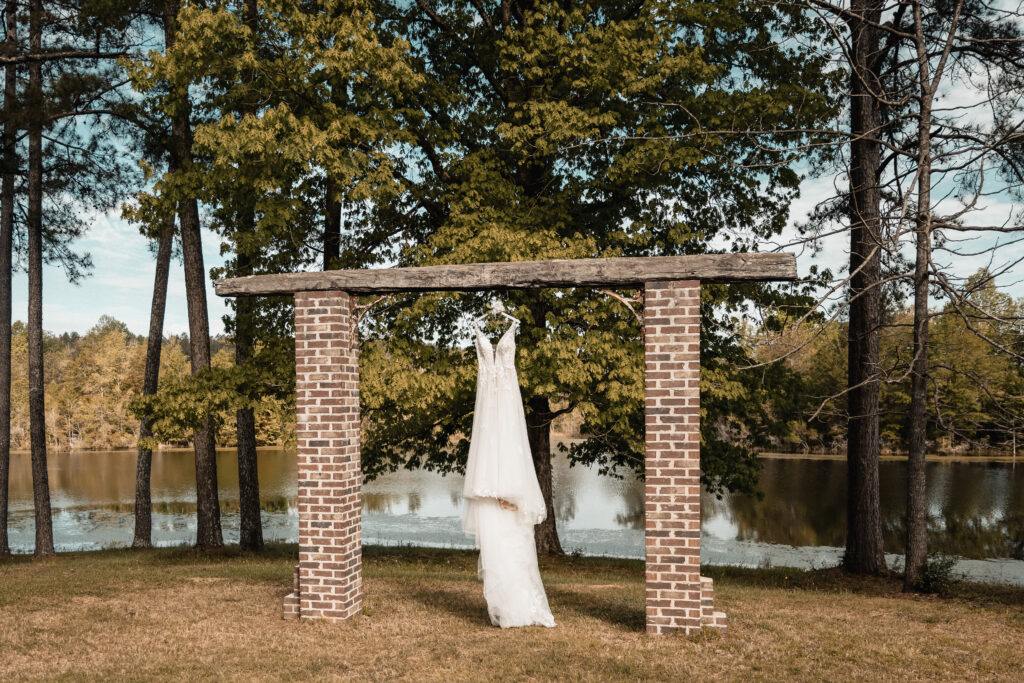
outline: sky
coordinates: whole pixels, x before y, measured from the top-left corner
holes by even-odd
[[[154,279],[155,255],[149,251],[148,240],[116,214],[98,217],[84,238],[75,242],[76,252],[90,252],[94,263],[92,273],[77,284],[70,284],[61,268],[56,266],[45,266],[43,278],[43,328],[56,334],[75,331],[83,333],[95,325],[101,316],[107,315],[124,322],[133,333],[145,335],[148,331]],[[171,264],[164,334],[188,333],[188,322],[183,271],[180,259]],[[23,272],[15,272],[12,285],[13,320],[25,320],[27,316],[27,275]],[[211,334],[217,335],[223,332],[222,316],[228,312],[224,299],[215,295],[207,276],[207,291]],[[219,253],[219,239],[211,232],[203,230],[204,263],[207,274],[210,267],[224,263]]]
[[[800,196],[791,204],[789,225],[771,244],[762,244],[761,251],[781,250],[796,253],[798,272],[801,277],[807,274],[812,265],[831,269],[834,276],[841,278],[849,261],[849,233],[841,232],[823,239],[816,253],[803,243],[795,225],[805,222],[817,203],[835,196],[838,182],[841,190],[847,182],[845,176],[805,179],[801,185]],[[1024,256],[1024,246],[1019,244],[1001,249],[993,256],[989,247],[1008,242],[1015,237],[1004,233],[973,233],[970,242],[958,242],[955,247],[964,255],[954,255],[940,249],[933,254],[933,260],[940,265],[942,271],[951,277],[964,278],[986,267],[995,272],[1001,272],[1004,266]],[[982,198],[965,220],[970,225],[1002,226],[1008,224],[1014,213],[1020,211],[1021,207],[1005,193]],[[1024,298],[1024,265],[1019,264],[996,278],[996,286],[1017,298]],[[948,215],[956,213],[961,206],[952,199],[937,203],[936,213]],[[904,239],[904,255],[912,261],[914,256],[912,239]],[[961,284],[963,280],[953,280],[954,284]]]
[[[125,323],[133,333],[145,335],[148,329],[153,284],[155,255],[149,250],[146,238],[115,213],[97,218],[85,237],[75,243],[77,251],[90,253],[94,263],[93,272],[78,284],[70,284],[60,267],[47,266],[44,272],[43,329],[56,334],[75,331],[85,333],[105,314]],[[790,225],[775,245],[763,244],[761,251],[768,251],[797,237],[795,224],[804,221],[817,202],[834,194],[833,177],[803,181],[800,197],[792,204]],[[848,236],[844,233],[824,240],[817,255],[796,245],[784,250],[796,252],[799,274],[806,275],[812,265],[831,268],[838,275],[848,259]],[[188,333],[188,323],[182,267],[179,259],[171,267],[164,334]],[[977,224],[1002,224],[1013,207],[1007,198],[994,197],[987,200],[971,221]],[[222,316],[229,312],[226,301],[214,294],[211,282],[206,278],[211,334],[223,334]],[[27,313],[27,278],[25,272],[16,272],[13,284],[13,320],[25,320]],[[950,270],[965,276],[988,264],[988,255],[955,258],[939,254],[939,260],[948,263]],[[998,285],[1016,297],[1024,297],[1024,266],[996,280]],[[204,229],[203,239],[205,269],[222,264],[217,236]],[[1005,250],[1004,260],[1024,248],[1020,245]],[[996,237],[989,236],[977,239],[979,244],[991,242]]]

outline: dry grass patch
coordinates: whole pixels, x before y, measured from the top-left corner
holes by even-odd
[[[852,580],[838,573],[708,568],[715,580],[718,605],[730,614],[729,634],[651,638],[643,632],[643,578],[641,562],[570,558],[541,564],[558,627],[502,630],[489,626],[471,552],[367,548],[365,566],[365,613],[345,625],[280,620],[281,598],[290,588],[295,546],[275,546],[259,556],[227,551],[209,557],[189,550],[123,551],[72,554],[39,563],[23,558],[0,561],[0,680],[51,679],[222,679],[513,680],[840,679],[844,680],[1018,678],[1022,663],[1024,590],[965,586],[958,597],[905,597],[894,580]]]

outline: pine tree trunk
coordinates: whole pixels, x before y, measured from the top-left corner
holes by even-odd
[[[553,555],[564,555],[558,536],[553,500],[552,472],[550,434],[550,407],[548,399],[543,397],[533,397],[528,402],[528,410],[526,415],[528,435],[535,468],[547,513],[545,520],[535,527],[535,540],[538,554]]]
[[[920,204],[918,220],[916,259],[914,282],[915,293],[914,312],[914,356],[912,364],[909,427],[909,448],[907,470],[906,534],[904,591],[917,590],[927,561],[926,465],[927,396],[929,315],[927,298],[929,281],[928,264],[930,257],[930,221],[927,212],[928,204]],[[919,182],[923,184],[918,197],[928,194],[923,185],[929,175],[922,172]]]
[[[35,518],[35,557],[54,555],[51,506],[47,466],[43,355],[42,301],[42,262],[43,258],[42,237],[42,179],[43,163],[42,136],[43,128],[42,69],[39,60],[29,63],[28,108],[28,195],[27,218],[28,246],[28,281],[29,289],[27,338],[28,342],[30,440]],[[30,0],[30,50],[37,53],[41,51],[41,40],[43,12],[41,0]]]
[[[236,410],[238,468],[240,503],[240,532],[239,543],[241,549],[255,551],[262,549],[263,541],[261,517],[254,413],[252,407]],[[235,355],[236,365],[241,366],[251,357],[253,342],[253,301],[243,296],[236,300]],[[241,267],[244,258],[239,254],[238,259],[240,266],[239,273],[241,276],[252,269]]]
[[[198,208],[195,200],[182,200],[179,212],[180,218],[189,324],[191,367],[193,376],[210,368],[210,345],[205,284],[205,273],[201,249],[201,241]],[[206,417],[202,426],[194,435],[197,505],[197,526],[196,547],[206,549],[223,547],[223,540],[220,517],[215,441],[210,418]]]
[[[198,203],[195,198],[186,198],[179,201],[179,225],[182,245],[189,326],[191,366],[193,376],[211,367],[210,339]],[[223,547],[219,505],[215,441],[210,419],[206,417],[202,426],[194,435],[197,505],[197,526],[196,547],[203,549]],[[192,136],[189,104],[185,93],[172,122],[173,165],[187,171],[192,161]],[[165,43],[168,50],[173,48],[175,39],[174,34],[179,7],[175,0],[165,4]]]
[[[251,408],[236,410],[237,432],[237,440],[240,498],[240,530],[239,545],[242,550],[257,551],[263,549],[263,542],[258,475],[254,412]]]
[[[261,550],[263,546],[254,413],[252,408],[243,408],[236,411],[236,429],[240,508],[240,549],[255,551]],[[235,361],[237,366],[242,366],[252,355],[255,325],[253,300],[245,297],[235,299]],[[238,276],[252,274],[252,268],[248,255],[241,252],[236,257]],[[254,220],[252,212],[243,212],[240,229],[252,232]]]
[[[334,174],[328,171],[325,178],[324,201],[323,270],[329,270],[338,268],[339,264],[341,244],[342,206],[338,198],[339,190]],[[348,107],[346,83],[337,78],[333,78],[328,81],[331,89],[331,102],[340,110],[344,110]],[[339,5],[334,8],[334,18],[340,18],[345,6]]]
[[[154,395],[158,387],[162,340],[169,272],[174,232],[174,215],[167,218],[160,236],[156,264],[144,377],[143,394],[149,396]],[[152,452],[140,445],[138,449],[136,479],[136,490],[134,511],[135,519],[132,548],[142,549],[151,547],[151,472]],[[140,439],[150,438],[152,434],[147,420],[143,419],[140,425]]]
[[[851,241],[850,269],[851,273],[848,350],[848,469],[847,534],[844,566],[847,571],[863,574],[880,574],[886,571],[881,532],[879,474],[880,437],[879,432],[879,329],[881,322],[880,269],[881,235],[879,210],[880,198],[877,176],[880,159],[879,132],[881,121],[876,93],[881,93],[878,74],[879,31],[872,25],[881,19],[881,3],[876,0],[853,0],[850,10],[864,19],[850,21],[853,68],[851,78],[850,219]]]
[[[236,432],[240,503],[240,549],[258,552],[263,546],[254,413],[251,407],[236,410]],[[237,366],[242,366],[251,357],[255,338],[254,302],[250,299],[243,297],[235,300],[235,360]],[[252,234],[255,230],[255,210],[250,204],[239,215],[239,233]],[[245,21],[254,35],[258,35],[258,6],[256,0],[245,0]],[[236,256],[237,276],[252,275],[251,259],[244,246],[238,246]],[[243,114],[255,112],[255,107],[245,104],[242,109]],[[250,83],[255,79],[247,74],[246,79]]]
[[[195,200],[187,199],[182,201],[179,210],[189,324],[191,367],[193,376],[209,368],[211,356],[205,283],[205,272],[201,247],[201,237],[197,204]],[[196,547],[206,549],[223,547],[223,540],[220,517],[215,440],[210,418],[206,417],[202,426],[194,435],[197,505],[197,526]]]
[[[341,225],[341,205],[335,196],[338,190],[337,185],[332,177],[328,174],[325,185],[325,224],[323,245],[324,251],[324,271],[338,267],[337,263],[340,257]]]
[[[911,369],[911,387],[909,425],[909,447],[907,471],[906,528],[904,591],[917,590],[927,562],[926,457],[929,312],[928,304],[931,222],[930,192],[931,176],[931,155],[930,132],[933,95],[928,66],[927,48],[925,44],[919,4],[915,9],[920,91],[920,109],[918,123],[918,202],[915,234],[916,238],[916,257],[914,279],[914,353]]]
[[[0,151],[3,175],[0,187],[0,556],[9,554],[8,524],[11,414],[10,409],[11,363],[12,283],[11,279],[15,196],[14,184],[18,164],[16,146],[16,131],[13,117],[16,107],[15,99],[17,95],[16,83],[17,73],[15,65],[9,63],[5,68],[4,113],[4,126],[0,143]],[[11,55],[17,50],[17,4],[9,1],[6,6],[5,13],[7,32],[5,39],[5,53]]]

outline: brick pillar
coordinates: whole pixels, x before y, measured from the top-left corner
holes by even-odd
[[[657,634],[679,631],[690,634],[706,626],[725,628],[725,614],[713,611],[713,582],[700,576],[700,304],[700,282],[695,280],[648,283],[645,288],[644,317],[645,364],[645,470],[646,623],[648,633]]]
[[[352,308],[356,299],[345,292],[295,292],[296,405],[297,409],[299,541],[299,563],[296,574],[296,591],[285,598],[284,616],[314,619],[345,620],[361,609],[361,495],[358,343]]]

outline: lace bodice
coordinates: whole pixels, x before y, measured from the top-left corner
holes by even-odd
[[[478,325],[477,329],[476,344],[478,359],[478,366],[481,373],[489,371],[495,372],[500,370],[515,373],[515,354],[516,350],[514,334],[517,324],[513,322],[493,346]]]

